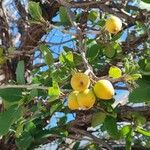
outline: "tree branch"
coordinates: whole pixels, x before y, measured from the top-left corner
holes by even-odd
[[[109,150],[113,150],[113,148],[111,148],[111,146],[105,142],[106,141],[99,139],[101,138],[98,138],[92,134],[87,131],[72,127],[71,128],[70,130],[75,133],[82,134],[80,135],[86,136],[92,139],[93,142],[108,149]]]
[[[85,2],[72,2],[72,8],[81,8],[85,9],[86,8],[98,8],[104,12],[109,12],[107,13],[113,14],[119,17],[119,18],[123,18],[129,22],[127,23],[132,23],[136,21],[136,19],[130,16],[125,13],[118,11],[114,11],[111,7],[110,8],[108,4],[106,4],[99,2],[91,3],[93,2],[86,2],[86,5]]]

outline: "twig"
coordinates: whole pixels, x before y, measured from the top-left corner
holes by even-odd
[[[114,87],[116,90],[128,90],[128,87],[116,86],[115,84]]]
[[[109,150],[113,150],[114,149],[110,147],[112,146],[110,146],[104,141],[98,138],[92,134],[91,134],[87,131],[79,129],[72,127],[71,130],[72,131],[76,133],[80,134],[84,136],[86,136],[94,140],[93,141],[93,142],[99,145],[101,145]]]
[[[85,5],[85,2],[72,2],[71,4],[72,6],[70,7],[75,8],[83,8],[83,9],[88,7],[89,8],[98,8],[102,10],[103,12],[107,12],[111,14],[115,14],[117,16],[121,18],[123,18],[130,22],[131,23],[136,21],[136,18],[134,18],[130,16],[129,15],[119,11],[118,12],[113,10],[113,9],[109,7],[110,6],[100,2],[87,2]]]
[[[93,1],[89,2],[80,2],[70,3],[73,5],[77,7],[88,7],[92,5],[98,5],[106,3],[108,0],[101,0],[100,2],[96,1],[98,2],[91,2]]]
[[[45,86],[31,85],[12,85],[8,84],[10,85],[1,85],[0,88],[1,89],[16,88],[20,88],[31,89],[36,89],[47,90],[50,88]]]
[[[39,68],[45,66],[49,66],[45,63],[40,63],[33,65],[32,68],[33,69]],[[51,65],[55,66],[57,68],[61,66],[62,64],[60,62],[56,62]]]
[[[40,43],[48,44],[53,45],[51,46],[55,45],[53,46],[65,44],[71,42],[75,40],[75,38],[74,38],[66,41],[65,41],[57,43],[49,42],[42,42]]]
[[[53,28],[57,29],[66,34],[72,35],[75,36],[77,35],[67,30],[65,30],[65,29],[58,26],[56,26],[52,24],[48,23],[48,26],[50,29]]]
[[[1,85],[0,88],[1,89],[7,89],[11,88],[22,89],[36,89],[43,90],[47,90],[51,87],[44,86],[32,85],[14,85],[9,84],[5,85]],[[70,89],[62,89],[61,92],[65,93],[66,91],[67,93],[71,91]]]

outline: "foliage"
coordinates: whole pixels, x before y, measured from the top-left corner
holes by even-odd
[[[60,147],[65,149],[69,147],[72,149],[88,149],[92,150],[105,148],[109,150],[114,147],[117,143],[122,143],[126,150],[130,150],[136,146],[150,148],[150,137],[149,124],[150,110],[149,106],[150,98],[150,66],[149,19],[149,15],[147,10],[141,10],[137,1],[124,3],[121,1],[70,1],[45,1],[45,2],[33,0],[28,2],[26,1],[24,5],[22,3],[13,1],[16,8],[16,20],[14,19],[15,25],[11,23],[12,16],[6,15],[6,23],[4,27],[8,27],[3,35],[10,35],[5,37],[0,36],[1,45],[0,46],[0,73],[4,74],[5,78],[1,81],[0,94],[2,102],[0,106],[0,148],[6,149],[12,144],[14,149],[27,150],[35,149],[42,144],[56,142],[59,150]],[[95,104],[88,108],[72,110],[68,108],[68,95],[73,91],[71,83],[72,75],[78,72],[86,74],[90,80],[88,86],[93,95]],[[105,100],[94,96],[93,91],[94,84],[103,79],[109,80],[115,90],[115,94],[113,98]],[[105,26],[108,18],[115,13],[122,23],[122,28],[113,33],[106,31]],[[122,103],[126,100],[120,96],[120,104],[114,108],[113,105],[116,101],[116,97],[120,95],[120,90],[129,92],[128,102]],[[16,26],[20,37],[17,44],[12,42],[16,40],[15,32],[10,30]],[[63,38],[68,34],[70,39],[58,41],[62,33]],[[133,107],[139,103],[143,103],[142,107]],[[141,0],[148,5],[149,0]],[[2,5],[0,9],[6,10]],[[97,91],[103,93],[104,89],[102,86],[103,90]],[[107,92],[108,86],[104,85]],[[84,145],[84,141],[89,141],[85,144]],[[89,100],[92,98],[88,95]],[[6,14],[3,14],[4,19]],[[77,77],[76,82],[79,81]]]

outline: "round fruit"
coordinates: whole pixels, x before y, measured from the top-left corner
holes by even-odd
[[[83,109],[91,109],[89,108],[93,107],[94,104],[96,100],[95,96],[92,90],[88,89],[84,90],[86,91],[80,92],[79,93],[77,96],[77,100],[80,108]]]
[[[77,98],[78,92],[76,91],[74,91],[70,93],[68,97],[68,105],[69,109],[74,110],[79,108],[78,101],[77,103]]]
[[[89,76],[83,73],[76,73],[72,76],[71,80],[71,84],[72,88],[76,91],[80,91],[78,92],[83,91],[89,87],[90,83],[90,81]]]
[[[110,81],[106,80],[99,80],[94,86],[94,91],[97,97],[101,99],[106,99],[104,100],[112,99],[112,98],[114,94],[114,90],[113,86]]]
[[[105,27],[105,31],[106,29],[109,33],[116,34],[121,30],[122,26],[122,22],[119,18],[115,16],[112,16],[106,20]]]

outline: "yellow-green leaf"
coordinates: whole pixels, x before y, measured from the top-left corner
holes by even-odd
[[[60,93],[60,90],[57,82],[55,81],[53,81],[53,86],[48,89],[48,94],[50,97],[50,101],[54,101],[55,100],[59,97]]]
[[[122,76],[122,72],[120,68],[113,66],[111,68],[110,66],[109,73],[109,77],[116,78],[120,78]]]

